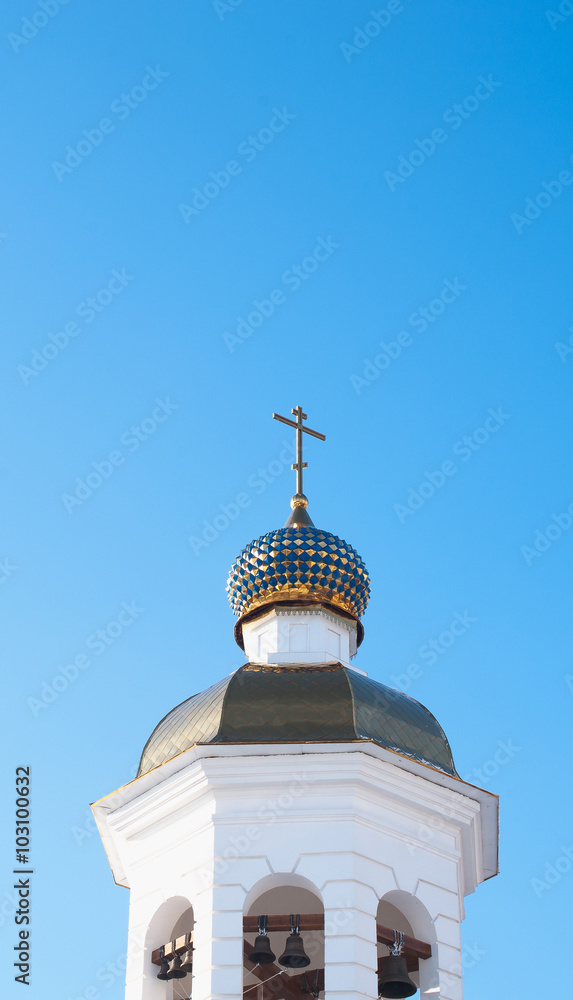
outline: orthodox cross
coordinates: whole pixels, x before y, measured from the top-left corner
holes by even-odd
[[[303,495],[303,474],[302,470],[307,467],[307,463],[302,461],[303,433],[307,433],[323,441],[326,439],[324,434],[311,429],[303,425],[303,421],[307,419],[307,414],[303,412],[302,408],[300,405],[290,411],[296,418],[296,422],[290,419],[273,413],[272,417],[296,429],[296,448],[297,462],[292,464],[291,468],[296,471],[296,491],[297,495]]]

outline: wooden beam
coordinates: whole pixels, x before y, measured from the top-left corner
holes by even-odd
[[[432,955],[431,945],[405,934],[404,939],[404,954],[407,958],[426,959]],[[164,944],[165,956],[168,960],[173,957],[175,953],[182,954],[192,948],[193,933],[188,933]],[[324,930],[324,914],[301,914],[300,919],[300,931]],[[267,931],[290,933],[290,915],[270,915],[267,919]],[[390,928],[376,924],[377,941],[390,947],[394,942],[394,930]],[[258,916],[245,916],[243,920],[243,928],[245,933],[258,933]],[[152,963],[161,966],[160,947],[152,952]],[[279,971],[279,967],[275,967],[275,972]],[[291,982],[296,977],[290,977]],[[249,946],[250,952],[253,946]]]
[[[404,955],[424,959],[431,957],[432,952],[431,945],[427,943],[414,938],[404,933]],[[377,941],[391,947],[394,943],[394,930],[390,928],[377,924]]]
[[[192,942],[193,936],[191,931],[171,941],[167,942],[164,946],[164,957],[168,960],[174,957],[175,953],[182,954],[194,948]],[[160,956],[161,948],[157,948],[152,953],[152,963],[161,966],[162,960]]]
[[[300,914],[300,931],[324,930],[324,914]],[[290,933],[291,928],[289,915],[269,915],[267,918],[267,932],[283,932]],[[247,916],[243,918],[243,929],[244,933],[258,933],[258,916]]]
[[[427,943],[405,934],[404,939],[404,954],[420,959],[426,959],[432,956],[431,946]],[[300,931],[324,930],[324,914],[300,914]],[[267,932],[290,932],[290,915],[268,915],[267,920]],[[377,942],[390,946],[394,944],[394,929],[376,924]],[[247,916],[243,918],[243,933],[258,933],[258,916]]]

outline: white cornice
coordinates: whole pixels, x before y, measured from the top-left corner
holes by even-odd
[[[204,818],[204,805],[244,798],[240,816],[249,823],[248,794],[275,793],[293,781],[293,771],[302,771],[313,787],[312,806],[304,809],[305,822],[324,822],[325,814],[319,803],[332,798],[332,791],[338,786],[342,796],[356,791],[359,800],[387,808],[419,823],[427,823],[439,817],[440,830],[458,837],[464,864],[464,892],[471,892],[477,884],[497,873],[497,796],[369,742],[349,744],[316,744],[192,747],[96,803],[92,807],[116,881],[124,886],[129,884],[129,844],[149,839],[151,852],[154,833],[160,828],[168,831],[179,815],[201,814],[203,828],[213,820]],[[347,811],[341,810],[347,820],[353,818]],[[269,769],[269,757],[273,757],[273,766]]]
[[[350,632],[357,632],[357,623],[336,614],[321,607],[299,607],[301,608],[294,607],[291,609],[279,608],[273,609],[275,614],[279,617],[306,616],[318,615],[324,617],[341,626]]]

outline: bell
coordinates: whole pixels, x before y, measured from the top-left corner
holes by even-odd
[[[276,960],[276,956],[272,951],[269,938],[265,932],[256,937],[253,949],[248,956],[249,961],[257,965],[263,965],[272,963]]]
[[[257,965],[261,965],[273,963],[277,959],[270,946],[270,941],[267,934],[267,915],[258,915],[258,935],[255,941],[254,947],[248,957],[249,961]]]
[[[169,964],[164,957],[162,959],[160,971],[158,972],[157,977],[160,980],[166,980],[170,979],[168,969],[169,971]]]
[[[169,964],[169,970],[167,974],[167,979],[183,979],[187,974],[187,972],[183,970],[181,955],[176,953]]]
[[[291,924],[291,932],[286,941],[285,950],[278,960],[281,965],[286,968],[298,969],[307,967],[310,963],[310,959],[304,950],[303,941],[299,933],[299,926],[300,916],[297,914],[296,923],[292,914],[290,915]]]
[[[192,949],[188,949],[182,957],[181,971],[184,971],[185,974],[192,974]]]
[[[169,964],[165,957],[165,950],[163,946],[160,951],[161,962],[161,966],[160,970],[157,975],[158,980],[167,980],[169,977],[168,971],[169,969]]]
[[[406,959],[401,955],[390,954],[383,960],[382,973],[378,985],[379,996],[391,1000],[410,997],[416,993],[418,988],[408,974]]]

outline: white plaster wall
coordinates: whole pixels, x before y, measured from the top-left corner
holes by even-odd
[[[347,664],[356,652],[356,627],[354,623],[332,612],[328,612],[320,608],[312,609],[295,609],[274,609],[262,617],[243,624],[243,639],[246,657],[251,662],[297,662],[297,655],[300,662],[319,662],[314,654],[321,654],[323,660],[337,659]]]
[[[270,878],[301,878],[324,900],[326,1000],[373,1000],[377,995],[375,923],[379,899],[385,896],[402,910],[418,937],[433,944],[433,958],[421,964],[421,990],[439,986],[443,1000],[461,999],[460,926],[464,892],[473,891],[480,868],[479,802],[433,779],[433,771],[422,777],[381,758],[379,750],[366,743],[363,748],[333,747],[273,747],[257,749],[209,747],[194,748],[133,783],[132,798],[114,810],[111,795],[96,817],[131,890],[129,941],[136,942],[128,964],[126,1000],[167,1000],[166,985],[156,979],[157,968],[150,963],[151,951],[169,939],[171,927],[190,903],[195,913],[193,1000],[240,1000],[242,993],[243,942],[242,921],[255,887]]]

